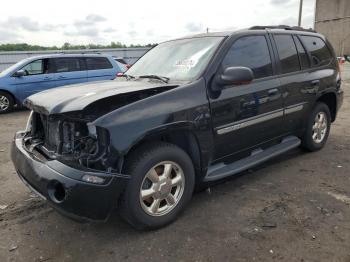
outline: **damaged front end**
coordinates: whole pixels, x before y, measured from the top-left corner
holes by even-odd
[[[117,199],[123,191],[129,177],[116,171],[117,156],[111,149],[109,145],[109,134],[105,129],[92,126],[88,121],[65,114],[47,115],[31,111],[26,130],[17,132],[12,144],[11,157],[19,177],[31,190],[46,200],[61,213],[74,218],[81,218],[89,220],[106,220],[117,204]]]
[[[59,88],[36,94],[25,100],[24,105],[32,111],[29,118],[26,130],[17,132],[12,144],[11,157],[17,173],[20,178],[30,189],[49,201],[58,210],[70,216],[104,221],[118,204],[118,199],[124,191],[131,176],[122,172],[123,154],[112,142],[111,129],[99,123],[98,119],[109,115],[129,105],[175,88],[177,85],[167,85],[143,81],[113,81],[88,84],[83,87],[79,86],[73,86],[68,88]],[[116,121],[110,118],[110,122]]]
[[[37,152],[48,160],[57,160],[71,167],[82,170],[90,170],[103,172],[111,174],[121,172],[122,159],[118,159],[118,154],[110,144],[110,135],[108,130],[93,124],[96,119],[125,106],[175,88],[175,85],[160,86],[154,83],[134,82],[132,87],[129,82],[125,82],[112,81],[114,85],[121,84],[120,88],[110,88],[111,82],[101,84],[107,85],[106,89],[102,87],[97,88],[96,84],[90,85],[86,88],[75,87],[70,89],[71,93],[67,94],[64,88],[53,90],[47,94],[41,93],[32,96],[25,100],[25,105],[32,110],[23,142],[25,148],[32,153]],[[51,102],[46,104],[49,99]]]
[[[33,111],[30,116],[23,141],[23,145],[29,152],[33,153],[38,152],[40,156],[50,160],[57,160],[71,167],[80,169],[100,171],[108,173],[115,173],[117,162],[116,153],[109,148],[110,140],[108,131],[100,127],[95,127],[86,120],[63,114],[51,115],[44,115]]]

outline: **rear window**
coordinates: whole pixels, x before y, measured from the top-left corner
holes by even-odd
[[[53,61],[54,68],[54,72],[58,73],[69,72],[81,71],[85,70],[82,61],[82,59],[76,58],[54,58]]]
[[[322,39],[318,37],[308,36],[301,36],[301,39],[304,44],[306,48],[310,53],[311,55],[312,65],[314,66],[318,66],[327,65],[332,60],[332,56],[326,44]]]
[[[86,58],[87,65],[87,69],[90,70],[108,69],[113,68],[112,64],[110,62],[107,58],[101,57],[89,57],[91,58]]]
[[[274,36],[280,60],[281,69],[282,73],[288,73],[298,71],[300,70],[300,67],[298,55],[293,39],[291,35],[276,35]]]
[[[123,64],[127,64],[127,62],[122,58],[115,58],[115,62],[116,61]]]

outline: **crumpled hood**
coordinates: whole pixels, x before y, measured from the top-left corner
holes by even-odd
[[[24,105],[28,108],[47,115],[82,110],[90,104],[101,99],[122,94],[146,90],[156,88],[168,87],[171,85],[159,82],[140,80],[135,81],[117,80],[112,81],[103,81],[73,85],[56,88],[38,93],[29,97],[24,101]]]

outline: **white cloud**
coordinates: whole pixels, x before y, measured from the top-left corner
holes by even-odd
[[[14,16],[10,16],[5,23],[5,25],[10,26],[14,29],[17,30],[24,30],[32,32],[40,31],[40,27],[38,22],[33,20],[29,17],[23,16],[16,17]]]
[[[2,3],[0,11],[0,43],[15,42],[26,42],[31,44],[50,45],[61,45],[66,42],[77,44],[99,43],[104,44],[118,41],[128,44],[143,44],[159,42],[189,34],[205,32],[207,27],[211,31],[232,30],[257,25],[283,24],[296,25],[299,5],[299,0],[247,0],[243,1],[219,0],[212,2],[180,0],[176,1],[152,0],[148,1],[138,0],[132,0],[120,2],[113,0],[103,0],[87,3],[81,0],[60,0],[60,4],[54,6],[48,5],[46,0],[36,0],[34,5],[33,1],[17,0],[15,5],[9,1]],[[314,0],[304,0],[303,27],[313,27],[313,14]]]
[[[199,23],[191,22],[186,24],[186,28],[189,32],[193,33],[202,32],[204,31],[204,27],[202,23]]]
[[[19,38],[19,35],[15,33],[1,29],[0,30],[0,42],[8,43],[9,42],[14,41],[12,42],[17,42]]]
[[[271,0],[271,4],[276,5],[285,5],[290,3],[294,1],[292,0]]]
[[[107,18],[104,17],[100,15],[96,14],[90,14],[86,16],[85,19],[75,21],[74,24],[77,28],[78,27],[95,26],[96,24],[107,21]]]

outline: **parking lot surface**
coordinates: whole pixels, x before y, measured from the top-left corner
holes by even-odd
[[[36,197],[24,186],[15,173],[10,157],[10,144],[15,131],[24,128],[29,112],[24,110],[0,116],[0,261],[350,261],[350,109],[350,65],[345,70],[343,87],[345,91],[345,101],[337,120],[332,126],[330,137],[324,149],[315,153],[307,153],[298,148],[258,167],[194,195],[190,204],[183,214],[176,222],[165,228],[156,231],[138,232],[122,221],[117,214],[113,215],[107,223],[79,223],[63,217],[49,207],[46,202]]]

